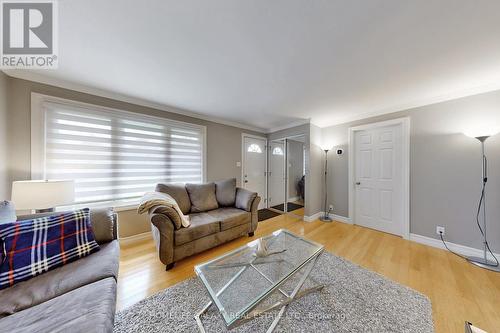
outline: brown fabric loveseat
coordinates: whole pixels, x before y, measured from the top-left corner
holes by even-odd
[[[149,209],[149,215],[152,226],[152,232],[161,262],[166,265],[166,270],[172,269],[176,261],[201,252],[242,236],[244,235],[253,236],[258,224],[258,206],[261,198],[256,193],[236,187],[236,178],[213,183],[201,184],[158,184],[155,191],[168,194],[175,200],[184,214],[189,216],[190,226],[186,228],[181,226],[178,220],[178,214],[170,207],[159,205]]]

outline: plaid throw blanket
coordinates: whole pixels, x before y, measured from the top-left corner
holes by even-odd
[[[35,219],[3,224],[0,225],[0,243],[3,248],[3,262],[0,267],[0,289],[6,288],[18,282],[29,279],[57,267],[78,259],[99,250],[99,245],[96,243],[90,222],[90,213],[88,208],[79,210],[52,215]]]

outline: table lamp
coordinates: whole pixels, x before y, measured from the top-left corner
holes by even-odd
[[[69,205],[74,203],[74,180],[30,180],[28,181],[14,181],[12,187],[12,195],[11,199],[14,203],[17,210],[35,210],[36,213],[53,212],[57,206]]]

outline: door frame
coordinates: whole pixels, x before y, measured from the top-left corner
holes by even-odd
[[[245,138],[263,139],[265,142],[264,150],[263,152],[265,155],[265,193],[265,197],[260,199],[264,201],[266,209],[268,205],[267,201],[268,195],[268,140],[266,136],[255,135],[246,133],[242,133],[241,140],[241,168],[240,183],[242,188],[244,188],[244,180],[245,158]]]
[[[402,132],[402,170],[403,216],[401,236],[405,239],[409,239],[410,233],[410,117],[404,117],[386,121],[378,122],[348,128],[348,173],[349,215],[352,224],[356,224],[355,217],[355,207],[356,203],[355,196],[355,181],[354,177],[355,173],[355,149],[354,145],[356,132],[366,130],[389,126],[397,125],[401,126]]]

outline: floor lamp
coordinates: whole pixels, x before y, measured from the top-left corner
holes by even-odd
[[[465,134],[475,138],[480,141],[482,154],[482,188],[476,216],[476,221],[483,238],[484,253],[483,257],[475,257],[471,256],[465,257],[469,262],[480,267],[494,271],[500,272],[500,265],[498,259],[494,255],[489,246],[487,239],[487,233],[486,229],[487,225],[486,220],[486,186],[488,179],[488,172],[487,159],[485,153],[485,142],[491,135],[475,135]],[[488,252],[491,254],[494,260],[488,260]],[[480,221],[482,217],[482,227]]]
[[[329,148],[324,148],[325,154],[325,163],[324,184],[325,188],[324,209],[324,215],[320,217],[320,220],[324,222],[330,222],[334,221],[330,218],[329,214],[329,210],[327,207],[327,201],[328,185],[327,181],[328,177],[328,154]]]

